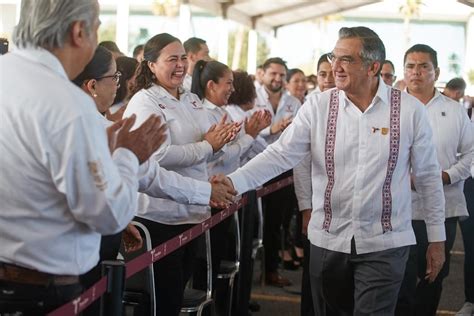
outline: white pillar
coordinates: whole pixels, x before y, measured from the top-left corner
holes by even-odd
[[[465,60],[463,68],[463,73],[465,74],[471,70],[474,70],[474,58],[471,56],[474,56],[474,15],[472,12],[471,14],[466,25],[466,47],[465,56],[464,60]],[[469,93],[473,93],[472,91]]]
[[[248,42],[247,63],[247,71],[249,74],[253,74],[256,72],[257,62],[257,48],[258,38],[257,31],[253,29],[249,31],[248,36]]]
[[[129,18],[129,0],[122,0],[115,2],[117,3],[116,22],[116,41],[118,48],[119,46],[120,51],[127,55],[128,55],[128,44],[129,22],[128,24]]]
[[[5,37],[11,40],[11,36],[14,27],[17,23],[19,19],[20,3],[16,4],[0,4],[0,37]]]
[[[189,5],[187,4],[182,3],[180,6],[179,15],[179,26],[178,24],[179,32],[179,37],[183,43],[185,41],[192,36],[191,25],[191,10]]]
[[[270,38],[270,56],[268,57],[279,57],[280,47],[279,48],[279,43],[277,37],[277,32],[271,32],[273,33],[271,37]]]
[[[229,37],[228,26],[228,22],[225,18],[220,18],[220,22],[218,22],[219,34],[219,40],[218,57],[218,61],[222,63],[227,64],[228,62],[228,45]]]

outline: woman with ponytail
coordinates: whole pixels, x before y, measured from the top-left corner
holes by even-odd
[[[203,104],[207,111],[210,122],[216,124],[224,120],[231,123],[229,116],[225,109],[230,95],[234,92],[233,79],[233,72],[224,64],[217,61],[206,61],[202,60],[197,62],[193,72],[191,92],[195,93],[203,102]],[[209,175],[224,174],[228,174],[236,170],[240,165],[240,157],[248,151],[260,131],[271,124],[271,114],[262,112],[257,112],[248,119],[237,124],[243,124],[243,128],[234,140],[227,145],[226,151],[222,156],[215,160],[208,163],[208,167]],[[211,248],[213,272],[213,284],[217,279],[217,273],[223,256],[226,252],[226,233],[233,218],[229,218],[218,225],[211,228]],[[204,283],[205,277],[200,276],[197,283]],[[212,208],[212,215],[219,210]],[[204,270],[200,267],[200,271]],[[200,275],[199,270],[197,274]]]
[[[136,114],[138,124],[152,114],[159,115],[168,125],[168,136],[165,143],[152,158],[157,160],[161,166],[185,176],[204,181],[208,181],[207,162],[222,154],[223,146],[231,140],[235,133],[235,125],[223,122],[211,125],[199,97],[181,88],[188,66],[187,58],[182,44],[178,39],[165,32],[151,38],[144,46],[144,59],[139,65],[132,97],[124,114],[125,117]],[[210,216],[210,208],[206,206],[193,205],[176,202],[170,199],[162,199],[141,195],[139,203],[138,220],[148,227],[154,247],[178,235],[206,219]],[[157,315],[179,315],[185,286],[192,273],[196,250],[196,242],[192,241],[154,264],[155,291],[157,307]],[[198,187],[190,188],[196,196],[211,195],[211,184],[206,187]],[[229,201],[233,197],[229,193]]]

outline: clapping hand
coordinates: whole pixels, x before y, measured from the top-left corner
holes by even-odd
[[[135,122],[137,116],[133,115],[129,117],[121,120],[110,127],[111,131],[117,132],[116,135],[116,140],[114,148],[124,147],[133,152],[137,157],[141,165],[145,161],[166,141],[166,125],[161,123],[161,118],[155,115],[151,115],[143,124],[131,132],[131,129]]]
[[[245,125],[244,126],[246,134],[247,134],[254,138],[260,133],[260,131],[269,126],[270,126],[272,117],[269,111],[265,110],[261,111],[258,111],[253,113],[249,119],[248,117],[245,121]]]
[[[240,130],[241,126],[241,123],[233,123],[235,122],[226,123],[227,115],[224,115],[221,120],[218,124],[213,124],[208,131],[204,134],[204,138],[212,147],[214,152],[218,151],[226,144],[234,139]]]
[[[280,120],[272,125],[270,130],[271,134],[276,134],[285,130],[287,126],[291,123],[293,118],[292,116],[287,116],[289,117],[285,117]]]

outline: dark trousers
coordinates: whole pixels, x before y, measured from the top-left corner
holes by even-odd
[[[153,264],[155,288],[155,295],[157,315],[178,316],[181,309],[185,286],[192,274],[195,263],[196,251],[196,239],[186,245],[169,254]],[[159,223],[142,218],[135,218],[135,220],[145,224],[150,233],[153,248],[193,227],[191,224],[181,225],[168,225]]]
[[[301,303],[300,312],[301,316],[315,316],[311,289],[310,274],[309,270],[310,262],[310,252],[311,244],[307,237],[302,234],[304,251],[303,266],[301,296]]]
[[[46,286],[32,285],[16,283],[0,280],[0,315],[9,315],[38,316],[45,315],[80,295],[83,287],[79,284],[59,286],[51,285]]]
[[[426,268],[426,254],[428,246],[428,240],[425,222],[421,220],[412,221],[413,228],[416,236],[417,244],[410,247],[410,252],[406,267],[406,270],[399,296],[396,311],[396,315],[405,316],[414,315],[418,316],[429,315],[436,315],[436,311],[441,297],[443,279],[449,274],[450,258],[450,252],[454,243],[456,233],[457,217],[445,219],[446,238],[445,247],[445,262],[437,277],[433,283],[429,283],[425,280]]]
[[[296,199],[293,186],[287,186],[266,196],[262,199],[264,211],[264,221],[263,240],[265,256],[265,272],[276,272],[278,268],[279,258],[279,251],[281,247],[281,237],[280,230],[285,218],[287,222],[293,214],[296,204]],[[293,173],[291,172],[286,172],[268,182],[267,185],[290,176]]]
[[[460,222],[460,225],[464,246],[465,255],[464,260],[464,277],[465,299],[468,302],[474,303],[474,178],[468,178],[465,182],[464,189],[464,193],[466,200],[469,214],[469,218]]]
[[[311,281],[311,287],[314,305],[315,315],[321,316],[338,315],[393,315],[396,304],[396,300],[405,270],[406,261],[408,257],[409,250],[408,246],[364,254],[356,254],[354,242],[352,242],[351,254],[337,252],[311,245],[310,273]]]
[[[122,238],[122,232],[111,235],[102,236],[101,240],[100,249],[100,253],[99,263],[95,267],[85,274],[80,277],[80,281],[82,285],[85,290],[95,284],[101,277],[102,261],[109,260],[116,260],[119,252]],[[100,314],[100,298],[94,302],[83,312],[83,316],[95,316]]]

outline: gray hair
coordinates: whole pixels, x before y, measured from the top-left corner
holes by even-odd
[[[21,10],[19,23],[15,28],[12,38],[16,46],[21,47],[41,47],[47,49],[61,48],[65,42],[72,23],[76,21],[84,21],[87,34],[91,34],[93,25],[95,20],[98,16],[98,7],[97,0],[22,0]]]
[[[382,41],[376,33],[372,30],[366,27],[361,26],[357,27],[344,27],[339,30],[339,39],[350,38],[357,38],[361,40],[362,46],[362,51],[360,52],[360,56],[364,63],[364,64],[369,65],[370,63],[375,61],[380,62],[381,66],[385,60],[386,55],[385,51],[385,47]],[[381,67],[376,75],[379,75],[382,67]]]

